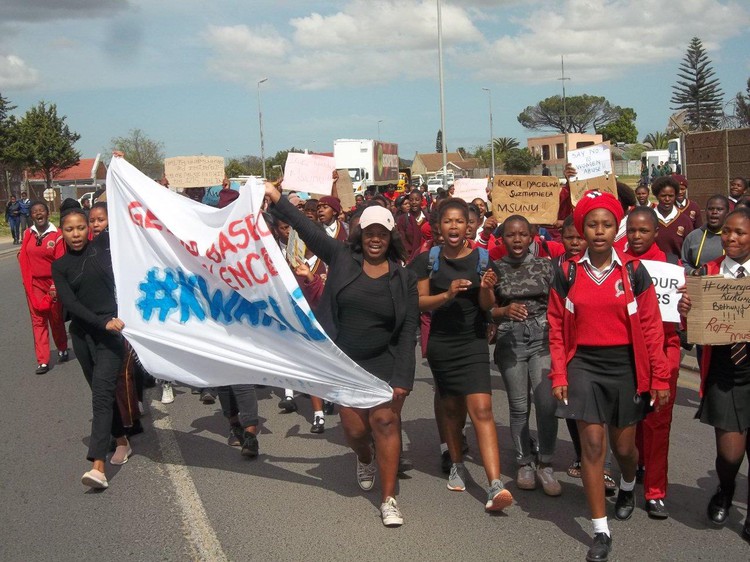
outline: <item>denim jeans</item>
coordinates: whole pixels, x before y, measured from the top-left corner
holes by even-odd
[[[257,426],[259,422],[258,411],[258,405],[255,385],[242,384],[236,385],[218,387],[218,395],[224,416],[227,418],[237,416],[239,422],[243,428],[251,426]]]
[[[535,407],[538,432],[539,454],[539,462],[551,464],[555,451],[558,427],[558,420],[555,415],[556,403],[548,376],[550,369],[550,358],[548,332],[548,326],[545,317],[536,317],[520,322],[504,322],[498,327],[497,340],[494,357],[505,384],[509,405],[511,434],[516,452],[516,460],[520,466],[535,461],[530,449],[529,419],[532,400]]]

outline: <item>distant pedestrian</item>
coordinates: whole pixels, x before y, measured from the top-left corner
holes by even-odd
[[[21,207],[16,197],[12,195],[6,205],[5,214],[5,218],[10,228],[13,239],[13,245],[20,244]]]
[[[19,200],[20,206],[20,215],[21,219],[20,228],[21,232],[23,233],[32,226],[33,222],[31,219],[31,209],[32,201],[30,200],[26,191],[22,191],[21,196]]]

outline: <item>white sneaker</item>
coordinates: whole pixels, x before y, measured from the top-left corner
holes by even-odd
[[[145,412],[143,404],[141,401],[138,401],[138,408],[140,416],[144,416],[145,414]]]
[[[357,481],[360,488],[365,491],[369,491],[373,488],[375,475],[377,468],[375,458],[373,453],[371,462],[369,464],[365,464],[356,459],[356,469]]]
[[[383,525],[389,527],[394,527],[403,525],[403,516],[396,502],[395,498],[389,496],[386,498],[385,502],[381,504],[380,508]]]
[[[550,496],[557,496],[561,495],[562,491],[561,485],[555,477],[553,467],[549,466],[544,468],[537,468],[536,473],[537,478],[542,485],[544,493]]]
[[[161,404],[169,404],[174,402],[174,394],[171,382],[162,382],[162,391]]]

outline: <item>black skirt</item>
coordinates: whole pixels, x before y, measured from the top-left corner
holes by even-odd
[[[638,395],[632,346],[579,346],[567,367],[568,377],[568,406],[559,401],[556,413],[557,417],[584,421],[590,423],[601,423],[617,427],[626,427],[636,423],[644,418],[649,407],[650,395]]]
[[[478,338],[474,332],[462,335],[457,335],[430,334],[427,349],[427,358],[440,396],[465,396],[471,394],[482,393],[491,394],[491,383],[489,361],[489,349],[486,338]]]
[[[704,394],[695,417],[702,422],[722,430],[732,432],[743,432],[750,428],[750,360],[746,360],[742,365],[736,366],[730,360],[730,345],[723,346],[713,346],[711,350],[711,361],[704,387]]]

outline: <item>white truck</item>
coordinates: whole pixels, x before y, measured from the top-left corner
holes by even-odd
[[[384,186],[388,184],[396,184],[399,179],[399,168],[398,145],[369,139],[336,139],[334,143],[334,154],[336,169],[347,169],[351,178],[356,194],[362,194],[369,186]]]

